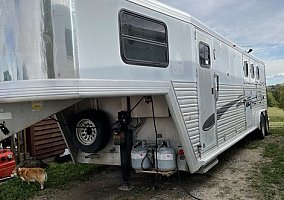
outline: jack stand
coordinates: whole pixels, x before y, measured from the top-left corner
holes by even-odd
[[[153,185],[152,186],[152,190],[154,191],[158,190],[158,181],[157,183],[159,176],[158,178],[158,174],[152,174],[151,177],[151,181]]]
[[[130,125],[131,119],[130,112],[129,112],[122,111],[118,113],[118,118],[120,137],[120,152],[121,162],[122,174],[123,182],[124,182],[122,186],[118,187],[119,190],[130,191],[133,187],[131,183],[130,184],[131,174],[131,150],[133,145],[133,141],[132,137],[133,133],[131,129],[130,130]]]
[[[117,190],[125,191],[129,191],[133,189],[134,188],[132,184],[128,182],[129,183],[125,183],[117,188],[119,189]]]

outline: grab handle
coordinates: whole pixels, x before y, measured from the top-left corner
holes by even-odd
[[[214,73],[214,79],[216,79],[216,83],[217,83],[215,95],[216,101],[218,100],[220,85],[220,81],[219,83],[220,80],[219,75],[216,73]]]

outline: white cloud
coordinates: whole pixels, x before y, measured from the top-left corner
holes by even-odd
[[[279,74],[277,75],[282,74],[284,74],[284,59],[278,59],[276,60],[264,60],[266,67],[266,75],[269,76],[273,76]]]
[[[205,0],[201,1],[191,0],[181,0],[177,1],[169,0],[160,0],[185,11],[198,18],[209,26],[232,40],[243,43],[243,45],[248,44],[277,43],[284,44],[284,27],[283,23],[284,15],[283,9],[284,5],[284,1],[270,0],[272,1],[244,0],[232,1],[224,0]]]
[[[284,27],[283,23],[284,15],[283,9],[284,5],[284,1],[274,0],[267,1],[251,0],[250,1],[244,0],[230,0],[232,1],[224,0],[205,0],[201,1],[191,0],[181,0],[177,1],[171,0],[160,0],[160,1],[185,11],[198,18],[212,28],[232,39],[239,38],[243,38],[248,41],[243,42],[262,43],[278,43],[284,44]]]
[[[265,61],[266,67],[266,75],[267,85],[271,85],[280,84],[284,83],[284,59],[280,60],[267,60]]]
[[[266,77],[267,82],[267,86],[268,85],[283,84],[284,82],[284,74],[280,75],[270,76]]]
[[[265,1],[253,0],[248,1],[246,0],[205,0],[201,1],[191,0],[160,0],[160,1],[187,12],[200,20],[213,29],[231,40],[245,49],[254,48],[253,54],[257,56],[266,63],[267,68],[266,69],[267,75],[270,76],[284,72],[284,22],[283,24],[284,16],[284,1],[276,0]]]

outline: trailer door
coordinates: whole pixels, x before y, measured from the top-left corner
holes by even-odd
[[[216,114],[216,104],[215,95],[214,80],[214,76],[212,64],[212,46],[210,37],[203,33],[197,30],[196,34],[197,48],[198,77],[199,107],[200,115],[199,113],[200,134],[201,146],[202,152],[209,150],[217,145],[216,124],[217,117]]]
[[[254,88],[255,87],[251,84],[250,83],[250,65],[249,58],[245,56],[243,56],[243,64],[244,70],[243,68],[244,74],[244,94],[245,100],[244,98],[245,104],[245,108],[246,124],[246,128],[248,128],[252,126],[253,125],[252,114],[252,92]]]

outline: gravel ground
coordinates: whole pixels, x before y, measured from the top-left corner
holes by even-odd
[[[248,148],[246,144],[254,142],[248,137],[243,140],[219,156],[219,162],[215,167],[205,174],[198,174],[180,173],[181,180],[177,173],[168,178],[164,177],[159,178],[157,190],[153,190],[153,186],[152,177],[148,175],[132,174],[132,182],[134,189],[130,191],[121,191],[117,189],[121,184],[121,176],[119,167],[106,167],[106,169],[98,174],[92,175],[89,181],[84,182],[70,183],[66,190],[49,190],[48,188],[38,194],[33,200],[71,200],[75,199],[86,200],[95,200],[104,199],[108,200],[117,199],[165,200],[170,199],[178,199],[182,200],[189,199],[198,199],[207,200],[215,199],[219,200],[236,199],[261,199],[260,194],[250,185],[249,178],[252,172],[259,163],[263,161],[262,152],[263,149],[261,144],[253,148]],[[274,139],[271,135],[264,140],[266,143]]]

